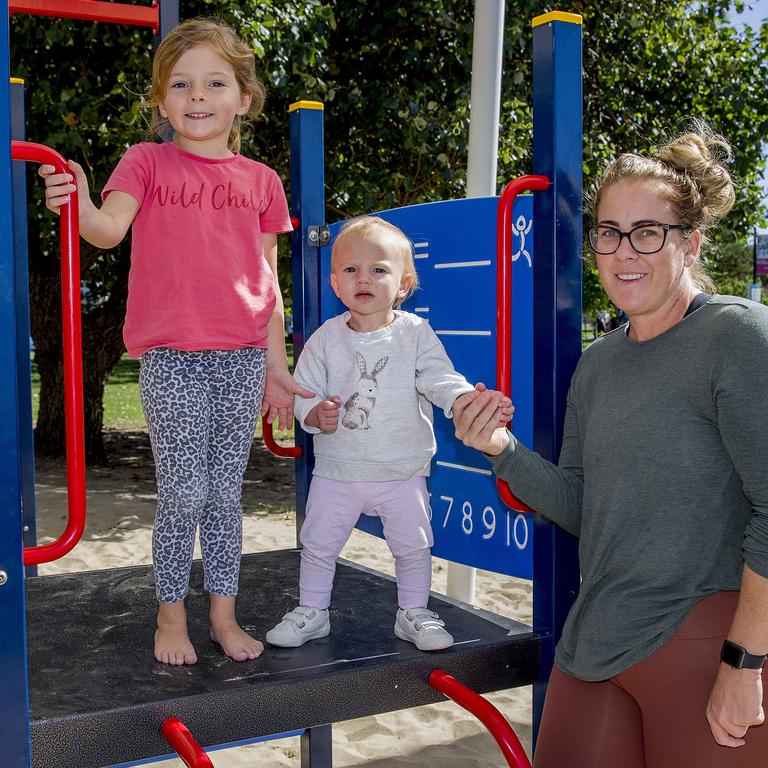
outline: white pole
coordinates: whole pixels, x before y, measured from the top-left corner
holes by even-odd
[[[496,185],[501,89],[502,60],[504,17],[504,0],[476,0],[475,5],[470,107],[470,121],[466,197],[492,196],[496,194]]]
[[[474,18],[469,141],[466,197],[495,196],[496,184],[500,111],[504,10],[504,0],[476,0]],[[475,598],[475,569],[449,561],[447,569],[447,595],[471,604]]]

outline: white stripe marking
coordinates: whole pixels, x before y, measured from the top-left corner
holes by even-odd
[[[278,674],[323,668],[336,665],[354,663],[359,661],[363,661],[400,655],[399,651],[391,653],[360,657],[351,659],[339,659],[314,665],[295,668],[277,670],[274,672],[267,671],[254,673],[254,674],[241,677],[232,678],[229,680],[245,680],[251,678],[269,676],[273,674]]]
[[[491,331],[448,330],[437,330],[434,332],[438,335],[472,336],[485,336],[483,337],[491,336]]]
[[[449,468],[480,474],[488,476],[492,476],[493,472],[490,470],[462,465],[446,462],[437,459],[436,464]]]
[[[455,262],[447,263],[439,263],[434,265],[435,269],[468,267],[485,266],[489,266],[492,262],[489,260],[483,260],[481,261]]]

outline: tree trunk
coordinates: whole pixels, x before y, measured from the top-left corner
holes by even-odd
[[[35,238],[30,236],[30,301],[31,331],[35,346],[35,358],[40,378],[40,400],[35,436],[35,450],[40,454],[57,457],[65,456],[65,435],[63,363],[61,328],[61,292],[59,259],[34,248]],[[107,460],[102,434],[104,385],[110,372],[123,353],[122,330],[127,294],[127,278],[129,262],[129,247],[125,243],[118,248],[114,280],[106,300],[93,303],[83,315],[83,372],[84,422],[86,461],[90,464],[104,464]],[[86,278],[87,268],[98,260],[98,253],[83,243],[82,276]]]

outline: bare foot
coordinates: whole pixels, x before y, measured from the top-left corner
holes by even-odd
[[[262,643],[249,635],[238,625],[235,615],[235,597],[210,594],[210,616],[211,628],[210,636],[212,641],[220,645],[226,655],[236,661],[244,661],[256,658],[262,654],[264,647]]]
[[[158,662],[173,665],[195,664],[197,660],[196,653],[189,638],[187,627],[186,614],[183,601],[175,603],[160,603],[157,618],[157,628],[155,635],[154,655]]]
[[[219,644],[226,655],[236,661],[244,661],[256,658],[262,654],[264,647],[261,642],[253,638],[234,622],[228,625],[218,624],[215,629],[212,625],[210,634],[212,641]]]

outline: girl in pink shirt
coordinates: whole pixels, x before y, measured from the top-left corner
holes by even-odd
[[[132,228],[132,254],[124,338],[129,354],[141,360],[140,390],[156,463],[159,500],[153,534],[153,559],[159,608],[153,653],[159,662],[175,665],[196,663],[197,656],[188,636],[185,607],[194,543],[199,526],[205,588],[210,594],[211,639],[231,658],[240,661],[259,656],[264,646],[236,624],[235,608],[242,539],[241,486],[259,411],[271,422],[277,417],[281,427],[293,422],[293,395],[310,396],[290,376],[284,342],[283,308],[277,275],[277,234],[292,229],[281,181],[273,169],[239,155],[241,118],[258,116],[264,101],[264,89],[256,77],[253,53],[230,28],[199,18],[179,24],[160,44],[154,58],[149,102],[153,112],[153,134],[163,142],[145,142],[129,148],[105,186],[100,209],[91,200],[82,166],[69,160],[70,174],[55,174],[53,166],[41,166],[39,173],[45,178],[47,207],[56,213],[75,189],[79,190],[80,234],[90,243],[104,249],[115,247]]]

